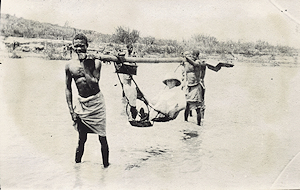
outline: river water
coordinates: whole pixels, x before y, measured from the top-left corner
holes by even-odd
[[[153,127],[145,128],[138,128],[128,125],[121,97],[121,89],[112,65],[103,65],[101,76],[100,87],[105,97],[107,112],[107,135],[110,151],[110,168],[103,169],[99,142],[96,135],[89,134],[81,165],[73,163],[78,133],[74,130],[65,99],[65,79],[64,68],[66,61],[53,61],[33,58],[13,59],[3,58],[0,65],[1,73],[1,133],[0,168],[2,189],[201,189],[243,189],[270,188],[283,169],[300,150],[299,109],[300,77],[299,68],[293,65],[276,67],[249,65],[237,62],[234,68],[225,68],[216,73],[208,70],[205,78],[206,90],[206,111],[202,126],[196,126],[196,112],[187,122],[183,122],[183,111],[176,120],[165,123],[155,123]],[[175,71],[179,64],[139,64],[138,73],[135,79],[146,96],[151,98],[164,87],[161,81],[166,73]],[[77,94],[73,85],[73,94]]]

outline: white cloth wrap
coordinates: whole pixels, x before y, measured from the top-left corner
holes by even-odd
[[[75,102],[74,112],[77,113],[83,123],[94,132],[99,135],[102,136],[106,136],[106,110],[104,97],[100,90],[98,94],[84,98],[79,96],[77,102]],[[73,126],[76,128],[77,130],[77,126]]]

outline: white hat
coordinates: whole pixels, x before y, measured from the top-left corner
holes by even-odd
[[[176,82],[175,86],[180,86],[181,84],[180,80],[176,77],[174,73],[167,73],[165,76],[163,81],[162,82],[166,85],[167,85],[166,81],[169,80],[175,80]]]

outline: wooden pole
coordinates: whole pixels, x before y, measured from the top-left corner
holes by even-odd
[[[97,55],[94,57],[103,61],[108,61],[119,62],[117,61],[125,62],[134,63],[132,62],[139,63],[180,63],[186,61],[186,58],[179,57],[173,58],[144,58],[130,57],[126,57],[120,56],[120,61],[118,58],[118,57],[110,55]],[[209,60],[210,63],[205,62],[206,65],[211,69],[215,70],[215,66],[217,70],[220,70],[221,67],[232,67],[235,65],[231,63],[229,63],[226,61],[213,60]]]
[[[179,63],[184,61],[185,59],[180,57],[174,58],[146,58],[128,57],[121,57],[122,62],[126,62],[133,63],[131,62],[140,63]],[[116,56],[106,55],[101,55],[98,57],[97,55],[96,58],[98,58],[104,61],[111,61],[115,62],[119,61],[117,57]]]

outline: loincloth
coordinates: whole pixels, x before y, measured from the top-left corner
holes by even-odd
[[[103,94],[100,91],[98,94],[85,98],[79,96],[74,108],[75,113],[78,114],[78,115],[82,122],[84,124],[95,133],[101,136],[106,136],[106,110],[104,98]],[[78,131],[78,124],[74,122],[74,126],[77,131]]]
[[[205,90],[201,84],[198,84],[194,86],[188,86],[186,90],[186,100],[189,105],[189,108],[192,109],[203,108],[204,110],[204,94]]]

